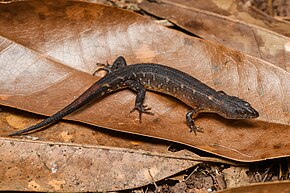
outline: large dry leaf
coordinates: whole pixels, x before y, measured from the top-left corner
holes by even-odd
[[[50,115],[65,106],[87,89],[97,78],[90,75],[96,69],[95,62],[104,63],[108,60],[111,64],[118,55],[124,55],[128,63],[145,62],[152,62],[161,63],[182,70],[194,76],[218,90],[223,90],[229,94],[238,96],[248,101],[259,111],[261,116],[254,120],[227,120],[217,115],[207,114],[199,116],[196,122],[199,126],[203,127],[205,132],[196,136],[188,131],[185,121],[185,113],[190,108],[172,98],[149,91],[144,102],[153,108],[154,116],[144,116],[141,125],[138,120],[138,114],[128,114],[134,104],[135,94],[127,90],[115,93],[92,104],[65,118],[119,131],[134,133],[174,141],[193,146],[202,150],[237,160],[250,161],[289,155],[289,95],[290,91],[289,78],[289,73],[271,64],[235,51],[203,41],[163,27],[136,14],[108,7],[86,3],[76,2],[32,1],[0,5],[0,32],[1,36],[0,81],[1,104],[45,115]],[[2,136],[21,128],[4,132]],[[46,132],[54,132],[51,127]]]
[[[100,146],[91,146],[75,145],[59,143],[35,142],[13,139],[0,139],[0,190],[10,190],[52,192],[50,191],[65,192],[99,192],[128,189],[136,188],[157,181],[193,166],[199,162],[191,160],[189,156],[181,157],[175,157],[170,154],[166,155],[160,155],[144,151],[140,151],[117,148],[108,148]]]
[[[233,15],[232,10],[230,10],[238,6],[232,1],[223,2],[212,0],[212,3],[207,1],[196,2],[195,0],[165,0],[160,2],[160,3],[145,1],[139,6],[144,10],[154,15],[170,20],[185,29],[205,39],[248,54],[269,62],[280,67],[281,68],[290,72],[290,50],[289,46],[290,38],[275,32],[284,29],[289,31],[290,27],[290,23],[285,23],[274,20],[269,21],[260,19],[258,24],[258,19],[252,19],[246,11],[246,15],[235,10],[235,13],[239,15]],[[222,16],[215,13],[223,13]],[[211,6],[205,6],[205,4],[209,5]]]

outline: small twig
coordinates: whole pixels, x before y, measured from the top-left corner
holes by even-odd
[[[141,192],[147,193],[149,188],[148,187],[147,185],[146,188],[145,192],[144,192],[143,188],[142,190],[143,191]]]
[[[273,0],[268,0],[268,9],[269,15],[273,16],[274,15],[273,10]]]
[[[264,173],[265,176],[264,177],[262,180],[262,182],[266,182],[265,181],[267,178],[268,177],[268,173],[272,166],[268,167],[268,168]]]
[[[188,176],[184,181],[186,181],[198,170],[199,166],[198,164],[197,166]]]
[[[158,187],[157,184],[156,184],[154,179],[149,169],[148,172],[152,180],[152,182],[157,190]]]

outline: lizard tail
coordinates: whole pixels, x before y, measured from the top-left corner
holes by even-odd
[[[45,126],[49,125],[58,121],[67,115],[68,115],[77,110],[81,107],[83,106],[93,99],[95,99],[101,97],[106,89],[106,87],[103,87],[98,84],[98,82],[97,82],[92,85],[92,86],[76,99],[71,103],[67,106],[53,115],[47,118],[35,125],[29,127],[25,129],[17,131],[13,133],[9,134],[9,136],[14,136],[33,131],[37,129],[39,129]]]
[[[64,109],[51,116],[47,118],[35,125],[33,125],[25,129],[17,131],[13,133],[9,134],[9,136],[14,136],[29,132],[43,127],[47,125],[49,125],[61,119],[65,116],[73,112],[76,109],[72,109],[68,110],[67,112],[65,107]]]

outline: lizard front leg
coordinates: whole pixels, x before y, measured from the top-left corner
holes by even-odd
[[[204,112],[204,109],[202,108],[197,108],[193,109],[186,114],[186,118],[187,124],[190,129],[190,132],[194,132],[195,134],[196,136],[197,134],[197,132],[203,132],[203,129],[195,125],[194,120],[198,114],[198,113],[203,112]]]
[[[127,66],[127,64],[125,58],[123,56],[119,56],[113,63],[112,65],[108,64],[109,63],[105,64],[97,63],[98,66],[103,66],[103,67],[96,70],[93,74],[94,75],[99,71],[103,70],[107,72],[107,73],[111,73],[123,67]]]
[[[147,107],[147,105],[143,105],[144,100],[145,98],[146,90],[144,86],[137,81],[133,80],[127,80],[125,83],[129,88],[136,92],[137,92],[136,101],[135,99],[135,104],[134,108],[130,111],[130,113],[134,112],[136,109],[139,113],[139,120],[141,124],[141,120],[142,114],[143,113],[151,115],[154,115],[154,113],[150,112],[151,108]]]

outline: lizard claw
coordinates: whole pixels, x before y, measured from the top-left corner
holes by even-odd
[[[204,133],[203,128],[193,125],[191,125],[190,128],[190,132],[194,132],[195,136],[197,136],[197,132],[199,132],[203,133],[203,131]]]
[[[142,120],[141,122],[142,113],[144,113],[150,115],[154,115],[154,113],[150,112],[151,108],[149,106],[147,109],[147,105],[137,105],[129,112],[131,113],[137,110],[138,110],[139,114],[139,120],[141,124]]]
[[[107,64],[97,63],[95,64],[98,66],[102,66],[102,68],[97,69],[93,74],[94,77],[96,73],[103,70],[107,72],[107,73],[111,73],[112,71],[112,65],[110,65],[107,61]]]

